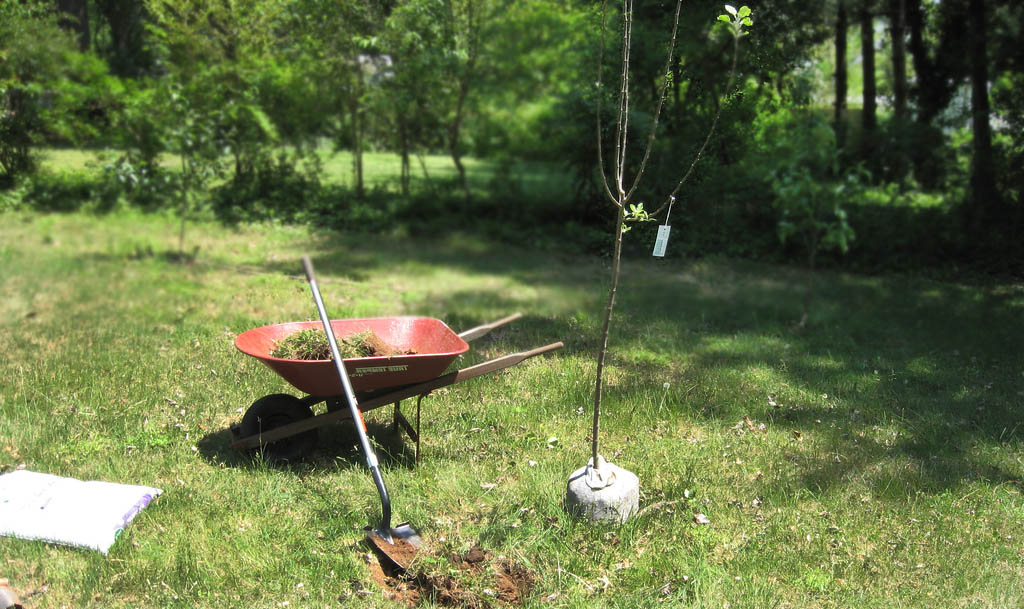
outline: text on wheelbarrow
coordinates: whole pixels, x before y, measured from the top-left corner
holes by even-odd
[[[351,375],[354,376],[359,376],[370,373],[391,372],[400,372],[408,370],[408,365],[394,365],[392,366],[359,367],[354,370]]]

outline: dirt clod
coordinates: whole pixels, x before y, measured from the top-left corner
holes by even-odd
[[[477,546],[473,546],[469,551],[463,558],[466,563],[475,564],[483,562],[486,558],[486,557],[482,549]]]

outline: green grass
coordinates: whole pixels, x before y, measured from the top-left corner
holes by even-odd
[[[393,606],[371,582],[360,529],[375,520],[380,506],[352,434],[343,426],[322,429],[320,446],[307,463],[279,469],[231,450],[228,429],[260,395],[297,391],[232,345],[234,335],[258,325],[316,318],[298,258],[313,256],[328,309],[334,317],[418,314],[442,318],[458,331],[521,310],[527,317],[476,342],[460,366],[561,339],[565,349],[434,393],[423,402],[423,459],[413,466],[410,442],[391,433],[384,408],[368,416],[399,520],[409,520],[425,537],[430,568],[445,569],[444,550],[463,551],[475,544],[532,569],[537,581],[525,607],[1007,607],[1024,605],[1024,449],[1020,426],[1024,392],[1024,286],[961,285],[916,279],[821,274],[808,328],[798,333],[802,271],[728,260],[676,261],[628,260],[619,296],[602,425],[602,454],[641,477],[641,514],[621,527],[592,527],[573,520],[561,507],[567,477],[587,460],[595,350],[608,271],[601,260],[498,246],[464,233],[424,240],[398,235],[356,236],[283,226],[190,225],[187,245],[200,247],[192,264],[175,263],[176,223],[162,216],[121,212],[105,216],[6,213],[0,221],[0,471],[23,464],[32,471],[161,487],[165,493],[129,526],[108,555],[1,537],[2,571],[30,607],[302,607]],[[707,514],[711,524],[695,524],[696,512]],[[351,594],[362,586],[372,592],[361,600]]]
[[[531,198],[543,201],[565,200],[572,192],[572,178],[563,172],[553,171],[549,163],[516,160],[505,163],[469,157],[462,158],[470,188],[477,193],[495,190],[495,180],[501,181],[500,188],[505,189],[513,185]],[[42,167],[56,172],[85,173],[97,172],[110,152],[78,149],[50,148],[39,151]],[[401,160],[399,155],[389,152],[366,152],[363,159],[365,188],[400,193]],[[425,186],[438,182],[457,180],[458,174],[450,156],[437,153],[411,157],[411,180],[414,185]],[[324,183],[353,189],[355,185],[352,153],[346,150],[334,151],[328,147],[321,147],[316,152],[322,166]],[[180,170],[179,157],[167,153],[161,157],[161,165],[172,171]]]

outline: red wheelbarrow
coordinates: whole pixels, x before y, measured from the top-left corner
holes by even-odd
[[[510,367],[532,357],[561,348],[564,343],[558,342],[527,351],[511,354],[444,374],[454,360],[469,349],[469,342],[523,316],[518,313],[456,334],[439,320],[425,317],[397,317],[331,320],[331,326],[336,336],[345,336],[369,329],[394,348],[412,354],[381,357],[345,358],[343,362],[356,394],[356,401],[361,413],[393,404],[393,428],[405,431],[415,444],[417,461],[420,453],[420,416],[422,399],[436,389]],[[306,456],[316,445],[318,427],[352,418],[337,372],[331,360],[294,360],[277,358],[270,355],[276,341],[302,329],[323,327],[317,320],[269,325],[249,330],[237,336],[235,344],[240,351],[258,359],[296,388],[310,395],[300,398],[287,394],[271,394],[258,399],[248,408],[240,423],[231,427],[234,448],[241,451],[261,449],[266,458],[276,461],[294,461]],[[401,400],[417,397],[414,427],[400,410]],[[326,412],[315,416],[313,406],[326,402]]]

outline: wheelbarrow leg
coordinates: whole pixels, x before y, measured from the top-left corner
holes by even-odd
[[[399,430],[399,418],[403,416],[400,410],[401,400],[399,400],[394,403],[393,417],[392,426],[392,432],[396,434]]]
[[[415,455],[415,460],[418,464],[420,451],[420,423],[421,401],[428,394],[422,394],[417,397],[416,422],[415,428],[401,411],[400,406],[401,401],[394,402],[393,419],[393,427],[396,431],[399,429],[404,430],[409,437],[413,440],[416,446]]]
[[[420,455],[420,419],[421,405],[422,399],[428,394],[421,394],[417,399],[416,422],[416,430],[417,432],[415,442],[416,447],[415,454],[415,461],[418,466]]]

